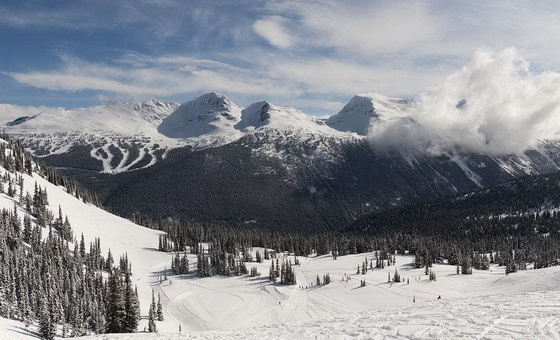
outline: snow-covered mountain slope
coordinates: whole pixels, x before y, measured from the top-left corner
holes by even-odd
[[[34,112],[6,122],[6,131],[21,138],[25,144],[35,155],[47,157],[52,156],[57,159],[66,158],[66,154],[82,159],[81,165],[71,161],[60,167],[116,173],[148,167],[163,159],[171,149],[188,146],[196,150],[212,147],[218,147],[237,140],[253,132],[263,130],[277,130],[279,137],[288,134],[293,136],[294,131],[301,135],[300,142],[305,143],[309,135],[337,137],[343,143],[358,138],[350,133],[340,132],[327,126],[321,120],[290,107],[282,107],[263,102],[252,104],[243,111],[227,97],[213,92],[205,94],[181,105],[173,103],[151,100],[138,104],[116,102],[88,108],[68,110],[60,109],[47,109],[38,114]]]
[[[417,103],[412,100],[396,98],[391,98],[374,93],[355,95],[343,108],[340,112],[332,116],[325,121],[327,125],[337,130],[353,132],[366,137],[369,134],[371,125],[376,124],[380,122],[403,118],[410,114]]]
[[[323,121],[312,116],[306,114],[292,107],[286,107],[276,106],[265,101],[252,104],[248,107],[242,110],[241,121],[235,127],[240,130],[250,132],[263,127],[271,128],[283,131],[289,130],[294,131],[304,131],[317,134],[326,135],[337,135],[342,137],[347,135],[340,133],[326,126]]]
[[[65,154],[80,146],[82,152],[98,162],[101,170],[105,172],[120,172],[152,165],[162,153],[169,148],[182,145],[180,142],[166,137],[157,132],[157,128],[166,117],[177,108],[178,104],[153,100],[149,100],[138,104],[115,102],[104,105],[80,109],[59,109],[47,110],[35,115],[22,117],[7,123],[6,131],[20,138],[27,147],[36,155],[41,156]]]
[[[241,120],[241,109],[230,100],[226,96],[213,92],[201,96],[180,106],[170,115],[164,119],[158,128],[159,132],[167,137],[174,138],[189,139],[194,142],[199,141],[203,144],[215,144],[211,141],[220,140],[219,144],[239,138],[241,134],[234,126]]]
[[[152,266],[171,261],[171,254],[160,252],[157,249],[159,238],[162,232],[140,226],[128,220],[110,213],[94,205],[85,203],[68,192],[65,187],[54,185],[36,172],[29,173],[10,171],[0,165],[0,177],[7,178],[21,177],[22,189],[15,193],[13,197],[8,196],[8,186],[3,180],[0,184],[2,188],[0,195],[0,209],[17,210],[19,218],[23,223],[24,216],[28,215],[31,211],[26,211],[23,202],[27,193],[33,193],[38,186],[45,191],[48,197],[47,209],[56,213],[60,209],[68,218],[75,239],[80,240],[82,234],[86,245],[94,242],[96,238],[100,239],[101,253],[106,256],[110,248],[115,260],[126,254],[132,266],[132,282],[137,285],[141,307],[141,315],[147,315],[152,293],[152,286],[158,282],[157,274],[153,272]],[[49,230],[46,226],[42,232],[43,239],[49,234]],[[0,330],[0,339],[5,335]],[[70,244],[70,249],[74,249],[74,245]],[[0,143],[7,143],[0,139]],[[141,322],[141,328],[145,324]]]

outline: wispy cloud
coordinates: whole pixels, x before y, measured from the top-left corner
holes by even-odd
[[[167,96],[208,91],[219,91],[236,94],[246,94],[270,96],[297,96],[301,93],[295,88],[275,85],[273,78],[264,76],[260,73],[209,60],[188,58],[177,56],[167,56],[155,58],[129,54],[118,60],[128,65],[111,65],[95,62],[89,62],[70,55],[60,55],[64,63],[60,70],[44,72],[8,73],[14,80],[32,86],[52,90],[74,91],[87,90],[103,91],[120,95],[127,95],[132,98]]]
[[[268,41],[272,45],[284,49],[289,48],[292,44],[291,38],[289,32],[285,31],[284,24],[288,22],[286,19],[279,16],[270,16],[259,20],[258,20],[253,24],[253,28],[256,33]]]
[[[437,0],[413,1],[244,0],[233,2],[225,0],[212,0],[197,2],[174,0],[139,0],[80,2],[62,0],[56,7],[39,1],[33,6],[22,4],[0,6],[0,27],[32,31],[57,30],[66,32],[80,30],[80,40],[93,36],[92,45],[78,40],[75,44],[53,43],[51,49],[62,45],[65,52],[56,66],[0,70],[20,83],[51,91],[100,91],[107,98],[162,96],[186,96],[204,91],[220,91],[241,97],[273,100],[280,104],[299,103],[313,109],[332,110],[335,106],[324,103],[337,103],[356,93],[374,91],[394,96],[419,97],[427,89],[442,82],[445,76],[464,65],[478,48],[485,46],[502,48],[512,46],[524,48],[524,55],[535,63],[532,68],[551,69],[560,68],[560,26],[556,23],[560,10],[555,0],[532,1],[520,0],[494,2],[450,1]],[[83,52],[79,46],[98,46],[98,32],[106,32],[107,44],[98,50]]]

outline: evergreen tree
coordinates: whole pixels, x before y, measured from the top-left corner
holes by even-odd
[[[120,273],[118,271],[109,276],[107,304],[107,333],[120,333],[125,332],[126,312],[126,304],[122,289],[120,277]]]
[[[41,301],[39,319],[39,327],[38,332],[47,340],[53,340],[56,333],[56,324],[52,318],[52,314],[50,311],[51,308],[45,296]]]
[[[157,332],[156,323],[155,325],[156,313],[156,305],[154,292],[152,289],[152,300],[150,306],[148,318],[148,331],[151,332]]]
[[[162,321],[164,320],[162,308],[161,299],[160,295],[158,292],[158,297],[156,313],[157,319],[158,321]]]
[[[125,273],[125,280],[124,278],[125,286],[124,294],[125,302],[125,309],[124,328],[124,332],[131,333],[136,331],[138,327],[138,321],[140,317],[140,311],[138,298],[137,294],[137,290],[132,290],[132,284],[131,279],[129,273]]]

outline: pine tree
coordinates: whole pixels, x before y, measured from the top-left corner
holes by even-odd
[[[138,298],[137,294],[137,290],[132,290],[132,284],[131,279],[129,273],[125,273],[125,289],[124,293],[125,303],[125,311],[124,328],[124,332],[130,333],[136,331],[138,327],[138,321],[140,317],[140,311]]]
[[[160,293],[158,293],[157,309],[156,310],[157,319],[158,321],[162,321],[164,320],[162,308],[161,299]]]
[[[111,249],[109,249],[108,252],[107,258],[105,262],[105,269],[108,273],[112,273],[114,264],[113,255],[112,257]]]
[[[269,281],[271,282],[275,282],[275,276],[274,261],[271,261],[271,265],[269,271]]]
[[[29,244],[31,243],[32,231],[32,222],[30,217],[27,213],[24,217],[23,237],[23,241]]]
[[[45,296],[41,302],[40,312],[39,319],[39,327],[38,332],[47,340],[53,340],[56,332],[56,326],[52,317],[50,310],[51,308],[48,303]]]
[[[154,292],[152,289],[152,300],[150,306],[148,318],[148,331],[151,332],[157,332],[156,323],[155,325],[156,313],[156,305]]]
[[[125,332],[126,312],[125,301],[120,280],[120,274],[118,271],[110,275],[108,284],[107,311],[107,333],[120,333]]]
[[[393,281],[397,283],[401,282],[401,278],[399,273],[398,272],[397,268],[395,268],[395,272],[393,277]]]

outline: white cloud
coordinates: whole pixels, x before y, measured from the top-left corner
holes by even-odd
[[[300,18],[300,25],[307,29],[299,36],[308,42],[335,48],[345,53],[361,53],[372,54],[398,52],[436,41],[441,38],[442,29],[438,26],[439,21],[436,15],[430,11],[426,2],[393,1],[387,2],[363,2],[358,6],[350,6],[343,2],[334,2],[312,1],[302,3],[298,6]],[[311,31],[309,35],[306,31]]]
[[[209,60],[200,60],[175,56],[169,56],[158,58],[144,57],[136,55],[133,63],[129,63],[125,66],[88,62],[70,55],[61,55],[64,65],[60,70],[47,72],[8,73],[15,81],[35,87],[52,90],[72,91],[93,90],[116,94],[121,98],[124,94],[132,98],[159,97],[181,94],[214,91],[229,93],[286,97],[300,95],[301,91],[296,88],[275,84],[275,79],[260,73]]]
[[[394,147],[437,153],[455,148],[464,151],[488,154],[506,154],[522,152],[529,147],[537,145],[541,140],[560,138],[560,73],[556,72],[533,73],[529,69],[529,63],[521,57],[519,50],[513,47],[501,50],[481,49],[475,53],[471,62],[461,70],[452,75],[432,92],[425,95],[415,112],[406,120],[395,120],[385,124],[374,125],[370,138],[374,146],[383,148]]]
[[[271,66],[273,73],[283,78],[285,83],[292,83],[297,84],[308,93],[323,94],[334,94],[351,96],[357,93],[375,91],[383,93],[388,92],[392,95],[408,95],[443,78],[441,71],[429,69],[413,73],[408,70],[390,67],[389,65],[381,66],[366,65],[326,58],[316,58],[318,59],[300,60],[295,61],[286,59]]]
[[[272,45],[277,47],[283,49],[289,48],[292,44],[292,42],[289,34],[285,29],[284,25],[287,21],[286,19],[279,16],[270,16],[263,19],[256,21],[253,25],[253,30],[259,35],[268,41]]]
[[[546,69],[560,68],[560,26],[556,23],[560,11],[556,0],[518,0],[493,2],[457,0],[398,1],[342,0],[282,0],[229,2],[221,0],[212,0],[196,3],[174,0],[156,0],[118,1],[101,0],[94,5],[77,3],[55,9],[45,6],[28,7],[0,5],[0,13],[5,19],[0,25],[26,30],[41,29],[80,30],[95,33],[114,33],[116,44],[126,40],[131,48],[137,47],[139,52],[110,49],[98,49],[89,62],[65,56],[61,65],[46,71],[10,70],[14,80],[31,86],[57,91],[96,90],[111,98],[183,95],[203,91],[218,91],[274,101],[279,104],[301,103],[306,108],[334,111],[336,106],[324,103],[339,101],[356,93],[373,91],[391,96],[416,97],[431,86],[441,83],[445,75],[463,65],[480,46],[498,47],[517,46],[525,49],[525,55],[534,62],[533,68]],[[77,44],[58,44],[68,50]],[[82,57],[81,51],[70,50]]]
[[[46,73],[36,72],[38,73],[15,73],[10,75],[18,82],[36,87],[52,90],[78,91],[81,90],[100,90],[112,92],[121,93],[132,95],[138,95],[150,93],[157,95],[166,95],[166,90],[159,88],[153,88],[131,85],[120,81],[99,77],[76,74],[60,73],[56,72]]]

